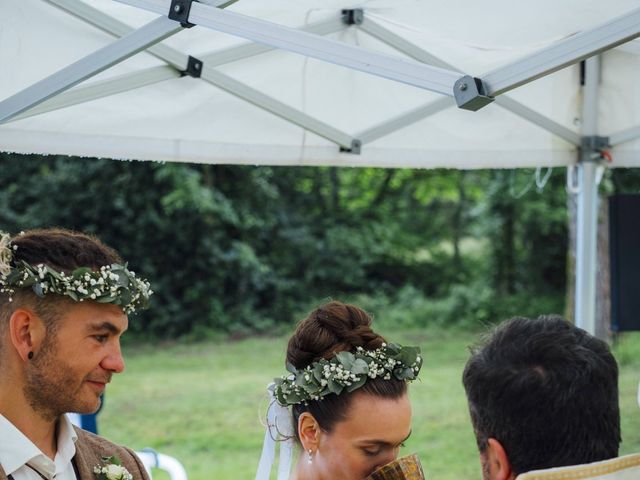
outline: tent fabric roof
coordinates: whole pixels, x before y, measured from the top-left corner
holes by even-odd
[[[73,88],[70,92],[136,72],[151,72],[162,80],[125,92],[0,124],[0,150],[9,152],[62,154],[108,158],[216,163],[403,167],[496,168],[569,165],[576,161],[576,146],[504,108],[498,101],[475,113],[458,109],[452,98],[444,109],[376,139],[374,126],[445,99],[438,94],[287,52],[271,51],[215,66],[206,63],[210,55],[248,42],[198,26],[165,39],[162,43],[186,55],[204,58],[204,65],[222,79],[218,85],[184,75],[149,53],[141,53]],[[298,28],[333,20],[338,27],[332,38],[392,55],[406,56],[373,36],[362,26],[339,25],[342,8],[363,8],[366,19],[464,72],[476,76],[637,7],[636,0],[511,2],[507,0],[442,2],[419,0],[373,0],[357,3],[335,0],[241,0],[229,7],[234,12]],[[0,16],[0,101],[115,40],[113,36],[41,0],[20,0]],[[637,40],[603,54],[599,110],[600,135],[614,135],[640,126],[640,58]],[[581,114],[580,68],[577,64],[504,94],[579,136]],[[345,153],[334,142],[291,123],[226,91],[224,81],[232,83],[233,90],[251,88],[335,129],[347,138],[364,139],[361,154]],[[78,0],[135,28],[158,16],[110,0]],[[640,165],[640,141],[636,139],[613,148],[613,166]]]

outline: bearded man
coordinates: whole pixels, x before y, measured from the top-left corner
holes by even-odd
[[[93,413],[99,408],[102,393],[114,374],[123,372],[124,366],[119,339],[128,327],[128,314],[146,306],[151,292],[149,284],[128,270],[117,253],[94,237],[61,229],[25,231],[14,238],[0,232],[0,480],[147,480],[148,476],[142,464],[132,451],[73,426],[64,413]]]
[[[499,325],[483,344],[473,350],[464,370],[463,382],[467,395],[470,414],[480,452],[484,480],[505,480],[539,478],[596,478],[597,471],[612,472],[619,467],[637,465],[639,457],[616,459],[621,439],[618,397],[618,366],[607,344],[557,316],[544,316],[537,319],[514,318]],[[557,468],[568,467],[559,474]],[[578,467],[587,464],[591,467]]]

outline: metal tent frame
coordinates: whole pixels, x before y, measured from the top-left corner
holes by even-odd
[[[303,29],[290,28],[224,10],[229,0],[209,0],[205,3],[189,0],[116,0],[162,16],[135,30],[116,19],[78,0],[45,0],[51,4],[117,37],[113,43],[78,61],[0,102],[0,124],[20,119],[186,75],[200,79],[333,142],[343,151],[359,154],[361,146],[447,108],[454,97],[459,108],[475,111],[492,102],[542,128],[578,148],[577,171],[578,200],[575,315],[577,325],[595,334],[595,300],[597,221],[597,173],[605,149],[640,138],[640,125],[605,137],[598,136],[597,114],[599,62],[598,54],[640,36],[640,8],[573,36],[478,77],[457,72],[455,68],[368,18],[362,10],[344,10],[332,20],[310,25]],[[350,134],[279,101],[220,72],[216,67],[239,59],[261,54],[275,48],[286,50],[411,85],[444,95],[441,99],[436,100],[355,134]],[[508,91],[585,59],[583,121],[580,135],[505,95]],[[241,37],[255,42],[195,58],[161,43],[165,38],[196,25]],[[166,65],[142,70],[112,79],[89,83],[70,90],[74,86],[143,50],[164,61]],[[410,61],[322,37],[355,24],[363,31],[408,56]]]

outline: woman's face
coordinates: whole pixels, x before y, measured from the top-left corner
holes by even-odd
[[[347,419],[336,423],[331,433],[322,432],[318,441],[318,447],[309,466],[309,472],[313,478],[321,480],[363,480],[376,469],[396,459],[400,448],[411,433],[411,407],[407,393],[397,399],[387,399],[364,393],[356,393],[349,408]],[[301,459],[306,462],[306,454]]]

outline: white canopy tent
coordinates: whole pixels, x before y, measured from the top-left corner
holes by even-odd
[[[576,295],[576,323],[594,332],[597,172],[605,151],[611,148],[612,166],[640,166],[640,42],[640,11],[636,0],[593,1],[577,0],[526,2],[462,0],[453,4],[429,0],[372,0],[356,3],[343,0],[242,0],[223,9],[229,1],[147,0],[3,0],[10,3],[0,18],[0,150],[8,152],[61,154],[129,159],[217,163],[445,168],[499,168],[567,166],[574,172],[579,193]],[[195,28],[183,28],[179,22],[195,24]],[[582,70],[579,60],[590,57]]]

